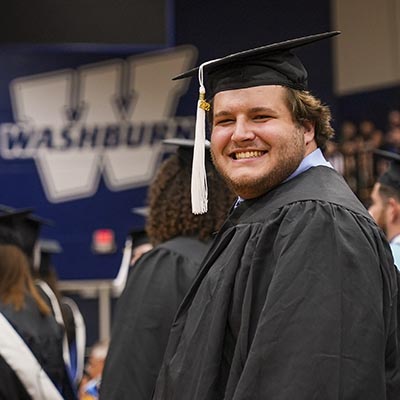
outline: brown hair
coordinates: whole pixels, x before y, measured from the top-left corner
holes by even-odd
[[[30,274],[28,259],[21,249],[14,245],[2,244],[0,246],[0,299],[3,303],[12,305],[17,312],[25,306],[25,299],[28,294],[32,296],[38,307],[42,315],[50,315],[51,312],[49,307],[40,296],[33,282],[33,280]]]
[[[318,147],[324,149],[327,141],[334,136],[334,131],[331,125],[331,113],[329,107],[325,105],[317,98],[307,91],[297,90],[290,88],[286,88],[286,95],[287,105],[294,119],[298,124],[302,125],[305,120],[314,123],[315,131],[315,139]]]
[[[380,183],[379,189],[379,193],[384,201],[387,202],[388,198],[393,198],[398,202],[400,202],[400,191],[390,186]]]
[[[208,199],[208,213],[201,215],[193,215],[191,208],[191,169],[174,153],[163,163],[150,187],[148,196],[150,211],[147,219],[146,230],[152,244],[156,245],[178,236],[187,236],[196,237],[200,240],[205,241],[209,240],[214,232],[220,228],[225,219],[235,197],[233,193],[228,188],[211,163],[207,163]]]

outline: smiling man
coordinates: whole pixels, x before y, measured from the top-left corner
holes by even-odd
[[[289,110],[286,89],[280,86],[259,86],[259,87],[225,91],[217,94],[214,101],[214,108],[216,112],[213,120],[212,151],[214,161],[218,169],[239,196],[246,199],[258,197],[278,185],[297,169],[303,158],[318,148],[314,139],[314,128],[311,121],[304,121],[303,124],[295,123]],[[330,136],[333,132],[329,131],[326,136]]]
[[[200,107],[210,113],[212,155],[216,167],[238,196],[238,200],[204,260],[199,274],[176,315],[153,399],[162,400],[312,400],[371,400],[400,398],[397,311],[397,274],[386,238],[341,177],[324,158],[321,151],[333,133],[329,108],[307,91],[307,73],[302,63],[290,49],[333,36],[335,31],[262,47],[208,62],[179,78],[198,74],[200,82]],[[200,164],[192,168],[199,173],[200,186],[192,185],[193,205],[206,199]],[[195,141],[201,145],[203,132],[197,130]]]

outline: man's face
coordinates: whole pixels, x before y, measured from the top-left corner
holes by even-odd
[[[386,211],[385,213],[386,208],[386,204],[379,192],[380,186],[381,186],[379,182],[375,184],[371,193],[371,204],[368,210],[370,214],[378,225],[379,225],[386,234],[387,232]]]
[[[92,379],[98,378],[101,376],[104,366],[105,360],[104,358],[100,358],[94,357],[93,356],[89,358],[86,370],[91,380]]]
[[[304,156],[316,148],[314,137],[314,129],[311,123],[306,122],[303,126],[299,126],[294,122],[285,102],[285,89],[280,86],[260,86],[249,88],[220,92],[215,95],[213,103],[213,120],[211,140],[211,148],[214,162],[218,170],[228,183],[239,196],[246,199],[257,197],[265,193],[283,181],[298,167]]]

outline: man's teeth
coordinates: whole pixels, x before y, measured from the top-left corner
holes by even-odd
[[[237,153],[235,154],[236,158],[237,159],[254,158],[262,156],[264,153],[260,151],[246,151],[248,152],[243,152]]]

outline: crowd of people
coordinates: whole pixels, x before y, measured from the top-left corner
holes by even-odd
[[[332,164],[338,172],[342,174],[351,188],[365,205],[368,206],[370,201],[370,194],[376,180],[388,167],[388,161],[375,155],[375,150],[382,150],[400,154],[400,109],[394,108],[388,112],[386,125],[383,127],[376,126],[372,119],[365,119],[358,121],[348,119],[343,121],[340,126],[334,140],[328,142],[325,152],[325,156]]]

